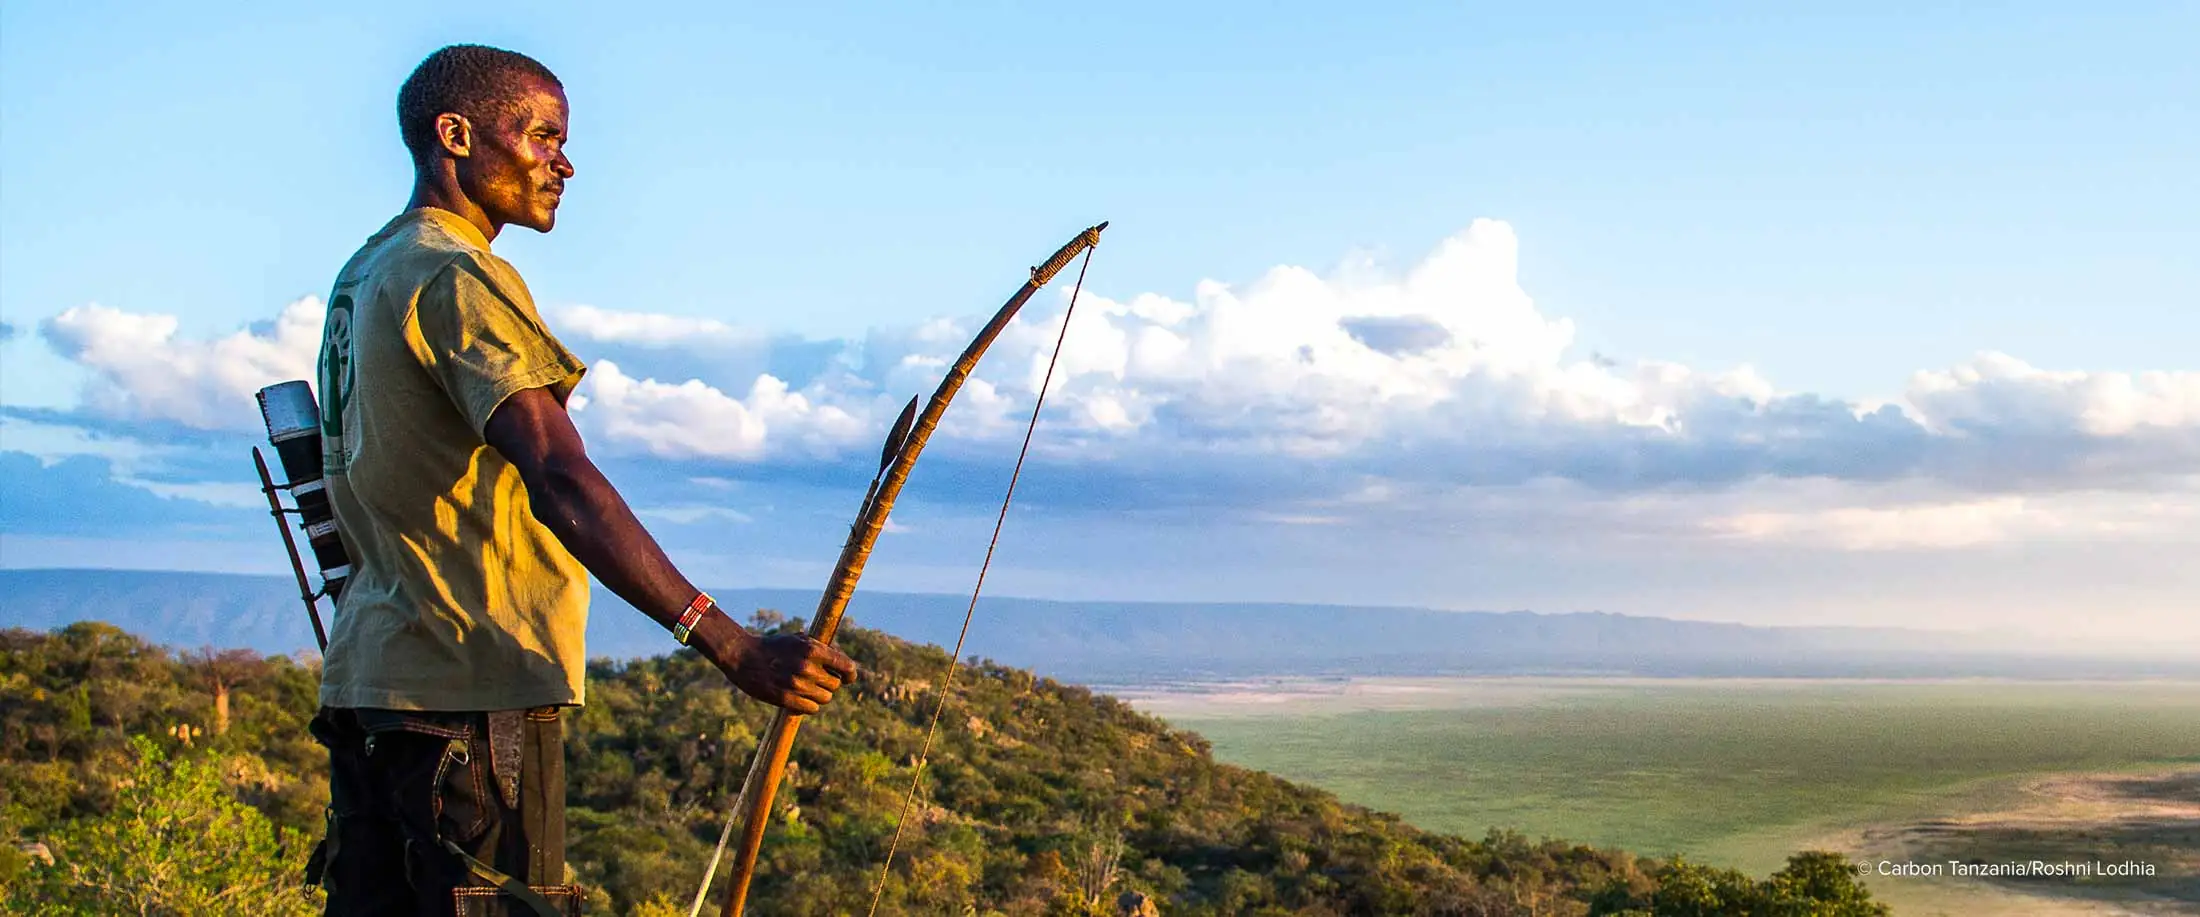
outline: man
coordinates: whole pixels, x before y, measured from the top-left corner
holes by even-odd
[[[557,77],[526,55],[463,44],[430,54],[404,83],[397,102],[401,134],[416,168],[408,209],[372,236],[340,271],[330,298],[319,372],[325,478],[341,536],[354,563],[326,654],[314,734],[331,752],[331,829],[308,869],[328,892],[328,914],[577,913],[580,891],[564,881],[562,707],[582,703],[588,572],[712,662],[745,694],[800,714],[817,711],[856,669],[841,652],[797,634],[760,638],[743,629],[681,575],[586,454],[565,406],[585,367],[549,332],[516,271],[489,248],[507,224],[548,233],[573,166],[566,154],[568,104]]]

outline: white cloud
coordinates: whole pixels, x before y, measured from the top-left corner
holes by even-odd
[[[1419,538],[1593,555],[1613,551],[1662,551],[1705,542],[1738,549],[1787,547],[1842,553],[1939,551],[2046,542],[2114,549],[2118,545],[2200,541],[2200,475],[2169,480],[2153,490],[2092,489],[1981,496],[1922,479],[1872,483],[1817,479],[1762,478],[1716,488],[1611,491],[1553,478],[1500,486],[1462,486],[1397,480],[1368,483],[1335,498],[1272,501],[1240,516],[1252,524],[1323,524],[1381,539],[1408,532]],[[1162,515],[1161,524],[1194,524],[1204,511]]]
[[[798,451],[811,458],[828,456],[869,431],[839,406],[814,404],[807,395],[790,390],[786,383],[770,375],[759,375],[744,398],[736,398],[696,379],[674,384],[630,377],[613,361],[603,360],[590,369],[586,406],[575,409],[578,420],[614,442],[635,445],[657,457],[758,460],[775,451]]]
[[[1719,534],[1755,540],[1821,541],[1835,547],[1853,550],[1964,547],[2001,541],[2029,532],[2054,531],[2062,522],[2053,514],[2030,508],[2022,497],[2002,497],[1983,500],[1886,508],[1846,508],[1816,512],[1751,512],[1713,519],[1708,528]]]
[[[243,330],[207,342],[177,338],[179,320],[172,315],[133,313],[94,304],[72,308],[41,323],[42,334],[58,352],[94,373],[83,395],[86,407],[110,417],[172,421],[196,429],[256,429],[259,421],[253,396],[260,388],[279,381],[313,378],[325,306],[318,297],[306,297],[286,305],[269,328]]]
[[[637,515],[646,520],[665,522],[678,525],[693,525],[706,522],[739,524],[753,521],[752,517],[744,513],[725,507],[702,504],[680,504],[666,506],[642,508],[636,510]]]
[[[2155,430],[2200,428],[2200,372],[2090,372],[2042,370],[2005,354],[1986,351],[1967,364],[1944,371],[1917,372],[1911,381],[1904,400],[1928,427],[1939,433],[1958,433],[1975,430],[2076,432],[2095,437],[2118,437]]]
[[[712,319],[639,312],[613,311],[585,305],[574,305],[554,310],[554,329],[558,334],[597,342],[631,344],[649,347],[710,347],[730,343],[751,344],[763,342],[765,336],[755,331],[745,331]]]
[[[1951,492],[1928,481],[1872,486],[1830,481],[1763,481],[1657,508],[1670,524],[1690,525],[1718,540],[1862,552],[1961,549],[2026,542],[2056,541],[2099,545],[2200,536],[2200,477],[2168,480],[2155,490],[2090,489],[1976,496]]]
[[[156,461],[162,449],[155,445],[129,439],[99,436],[77,427],[35,422],[12,417],[0,417],[0,448],[31,455],[39,459],[42,465],[49,466],[73,456],[96,456],[107,460],[119,473],[130,474],[144,469]]]
[[[196,482],[172,482],[122,476],[117,476],[119,482],[143,488],[159,496],[186,499],[225,507],[266,509],[266,497],[256,484],[218,481]]]

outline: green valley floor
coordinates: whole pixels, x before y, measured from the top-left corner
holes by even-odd
[[[1274,680],[1117,691],[1139,707],[1210,738],[1218,758],[1330,789],[1349,801],[1400,813],[1419,827],[1473,836],[1491,825],[1760,872],[1805,846],[1842,850],[1866,865],[1869,885],[1901,914],[2200,913],[2200,684],[2181,682],[2072,682],[1514,678]],[[1879,864],[1964,862],[2145,863],[2146,876],[1894,877],[1869,874]]]

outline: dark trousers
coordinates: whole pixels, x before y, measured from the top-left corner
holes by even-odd
[[[485,917],[508,914],[559,917],[579,914],[580,888],[564,883],[564,775],[562,727],[556,707],[502,714],[396,711],[322,707],[310,731],[331,752],[329,831],[308,866],[308,875],[327,891],[327,917],[382,917],[386,915]]]

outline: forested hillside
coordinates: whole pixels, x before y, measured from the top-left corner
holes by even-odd
[[[1203,740],[1090,691],[987,662],[960,674],[879,913],[1046,915],[1308,915],[1881,914],[1846,863],[1831,855],[1798,855],[1784,872],[1760,881],[1726,871],[1496,832],[1478,841],[1428,833],[1306,787],[1213,761]],[[9,913],[316,913],[316,892],[298,886],[304,858],[320,832],[325,756],[304,731],[314,708],[314,664],[238,651],[175,654],[105,624],[79,623],[51,633],[0,631],[0,831],[16,842],[0,848],[1,901]],[[687,652],[592,670],[587,706],[568,716],[570,862],[599,914],[683,914],[768,709],[735,695],[700,657]],[[750,912],[760,915],[839,915],[866,911],[947,655],[862,628],[845,628],[841,643],[867,671],[802,732],[757,879]],[[765,612],[760,626],[794,627]]]

